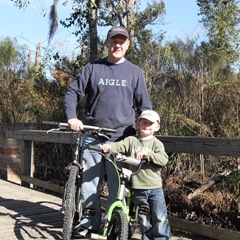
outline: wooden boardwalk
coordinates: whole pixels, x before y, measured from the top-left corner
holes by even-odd
[[[25,240],[34,239],[36,240],[45,239],[49,240],[54,239],[62,239],[61,235],[62,233],[62,222],[63,216],[60,211],[61,205],[61,198],[53,195],[34,190],[30,188],[23,187],[4,180],[0,179],[0,239],[13,240]],[[194,236],[174,232],[171,240],[202,240],[208,238],[201,238]],[[137,240],[141,238],[137,232],[132,240]]]
[[[43,193],[29,188],[23,187],[0,179],[0,231],[1,239],[12,240],[45,239],[61,239],[62,225],[62,215],[60,211],[61,205],[61,198],[48,194]]]

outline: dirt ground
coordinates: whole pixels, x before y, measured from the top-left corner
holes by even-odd
[[[196,190],[202,184],[194,181],[183,181],[178,178],[171,178],[166,181],[165,188],[165,196],[168,207],[169,213],[172,216],[199,223],[205,224],[210,226],[222,228],[235,231],[240,231],[240,199],[238,194],[231,193],[225,189],[227,189],[226,182],[224,181],[219,183],[205,191],[201,193],[194,198],[190,200],[188,199],[188,195]]]

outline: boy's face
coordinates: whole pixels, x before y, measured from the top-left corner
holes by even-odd
[[[138,123],[138,127],[139,133],[141,138],[151,136],[157,131],[160,129],[160,126],[158,122],[152,122],[146,119],[142,118],[141,118]]]

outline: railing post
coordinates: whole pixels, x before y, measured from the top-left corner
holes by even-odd
[[[34,146],[33,141],[25,140],[23,141],[22,142],[22,147],[21,145],[22,150],[21,165],[21,175],[24,175],[29,177],[33,177],[34,169]],[[29,187],[30,185],[30,184],[25,182],[21,180],[21,185]]]

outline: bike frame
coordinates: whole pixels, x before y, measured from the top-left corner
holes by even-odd
[[[106,223],[105,221],[103,232],[103,236],[107,237],[108,233],[108,225],[112,218],[112,215],[114,211],[116,208],[121,210],[126,215],[128,223],[130,222],[131,218],[130,213],[131,195],[131,191],[128,191],[130,190],[126,188],[125,183],[124,185],[120,183],[119,188],[117,200],[111,204],[107,212],[106,219]],[[119,174],[117,170],[117,172],[119,177]],[[116,168],[114,169],[118,170]]]
[[[130,212],[132,201],[132,193],[130,189],[126,187],[126,181],[130,181],[131,177],[133,174],[137,174],[140,170],[142,165],[145,161],[140,161],[124,155],[118,154],[119,157],[114,156],[114,161],[110,158],[111,153],[106,154],[102,153],[101,153],[105,158],[107,161],[111,162],[115,169],[118,176],[119,184],[118,192],[117,196],[117,200],[112,203],[109,208],[106,214],[106,218],[104,223],[102,236],[101,236],[97,234],[93,234],[91,235],[91,239],[107,239],[107,238],[109,234],[108,229],[110,221],[111,222],[113,214],[115,210],[119,210],[123,212],[126,217],[128,225],[128,227],[131,222],[137,222],[137,208],[134,215],[131,215]],[[133,173],[131,170],[124,168],[119,169],[115,160],[118,159],[117,161],[121,162],[125,162],[139,167],[137,171]],[[90,149],[95,150],[101,152],[100,148],[96,146],[89,146]]]

